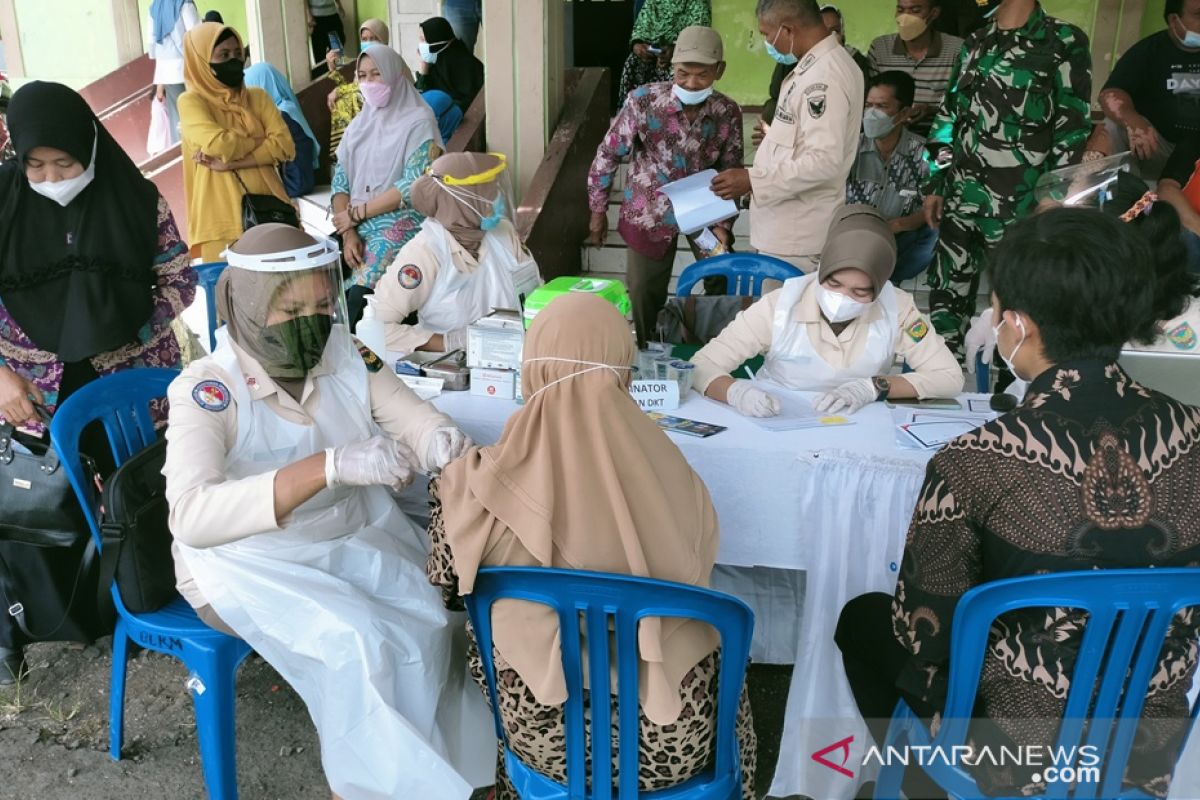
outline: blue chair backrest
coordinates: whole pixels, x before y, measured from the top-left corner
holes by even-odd
[[[197,273],[199,282],[205,291],[209,343],[211,352],[216,349],[215,332],[218,326],[218,317],[216,305],[215,289],[218,279],[227,266],[227,262],[213,262],[194,266]]]
[[[761,296],[763,280],[770,279],[784,281],[804,274],[800,269],[780,259],[767,255],[748,253],[727,253],[698,261],[686,267],[677,282],[676,296],[688,296],[697,283],[708,277],[724,276],[730,281],[727,290],[729,295],[750,296]]]
[[[1073,673],[1057,743],[1058,748],[1096,747],[1100,754],[1101,781],[1074,787],[1071,797],[1117,797],[1149,685],[1171,620],[1179,610],[1200,604],[1200,568],[1169,569],[1096,570],[1024,577],[987,583],[968,592],[960,600],[953,619],[948,696],[942,723],[933,745],[947,747],[965,744],[991,624],[996,617],[1018,609],[1060,607],[1086,611],[1088,615]],[[1066,797],[1070,784],[1052,784],[1046,797]],[[956,787],[948,785],[944,787],[955,794]]]
[[[722,640],[718,686],[715,765],[710,782],[736,788],[740,781],[740,758],[734,727],[744,680],[754,621],[752,610],[736,598],[699,587],[644,578],[585,571],[531,567],[481,568],[472,591],[465,599],[483,662],[493,709],[498,709],[492,653],[491,607],[496,600],[509,597],[551,606],[558,612],[562,657],[568,696],[565,709],[567,768],[570,798],[607,798],[611,796],[611,704],[591,702],[591,787],[586,788],[582,657],[580,643],[580,615],[584,618],[588,652],[588,683],[593,699],[610,695],[610,629],[615,633],[616,651],[619,742],[639,742],[638,656],[637,641],[638,621],[646,617],[678,617],[702,620],[717,630]],[[638,797],[638,746],[619,747],[619,798]],[[499,716],[495,715],[498,738],[507,741]]]
[[[51,443],[57,452],[86,517],[98,548],[101,542],[96,514],[87,512],[91,508],[94,489],[86,484],[80,458],[79,441],[84,428],[95,421],[101,421],[106,432],[115,462],[119,466],[127,459],[156,440],[156,434],[149,406],[151,400],[166,396],[168,386],[180,373],[175,370],[160,368],[134,368],[98,378],[75,392],[56,410],[50,425]]]

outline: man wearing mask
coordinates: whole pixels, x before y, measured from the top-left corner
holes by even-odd
[[[1135,43],[1118,61],[1099,97],[1099,102],[1106,116],[1105,126],[1112,144],[1110,152],[1132,151],[1139,176],[1148,181],[1157,180],[1176,145],[1185,140],[1200,138],[1200,0],[1166,0],[1163,14],[1168,27]]]
[[[885,71],[896,70],[909,74],[915,82],[915,96],[908,122],[909,129],[923,138],[928,136],[933,117],[945,95],[951,73],[959,56],[964,41],[959,37],[939,32],[932,27],[940,15],[942,0],[898,0],[896,7],[897,33],[885,34],[874,39],[868,49],[869,75],[875,75]]]
[[[736,102],[712,88],[724,71],[723,46],[719,33],[706,26],[689,26],[679,34],[672,57],[674,81],[642,85],[631,93],[598,149],[588,176],[590,216],[588,244],[603,247],[608,228],[606,213],[613,179],[621,160],[628,158],[629,166],[617,228],[627,245],[627,281],[639,345],[643,345],[655,327],[657,313],[665,303],[679,232],[668,198],[659,191],[662,185],[711,168],[725,171],[743,166],[742,110]],[[715,226],[714,233],[727,248],[733,244],[732,219]]]
[[[887,222],[895,236],[898,253],[896,266],[890,280],[897,285],[920,274],[929,264],[938,234],[924,222],[922,185],[928,171],[923,138],[916,135],[903,124],[913,104],[914,81],[906,72],[888,71],[870,78],[863,120],[863,130],[856,158],[847,183],[846,202],[850,204],[866,204],[876,208]]]
[[[966,325],[975,311],[980,274],[989,250],[1000,240],[1006,228],[1036,205],[1033,189],[1041,174],[1078,161],[1090,132],[1091,59],[1087,37],[1078,27],[1048,15],[1035,0],[1002,0],[988,25],[969,36],[950,79],[948,93],[933,123],[928,145],[932,158],[931,174],[926,184],[925,212],[928,225],[939,230],[939,239],[928,275],[932,324],[960,354]]]
[[[797,64],[783,84],[775,114],[751,168],[725,169],[713,181],[712,190],[726,200],[751,195],[751,245],[760,252],[781,258],[809,273],[815,270],[832,217],[844,201],[845,183],[856,153],[863,103],[864,77],[836,35],[828,31],[815,0],[759,0],[756,12],[768,55],[781,64]]]
[[[830,32],[835,34],[844,48],[866,76],[868,72],[869,65],[866,56],[846,42],[845,21],[843,12],[835,5],[828,4],[820,6],[820,11],[826,27]]]

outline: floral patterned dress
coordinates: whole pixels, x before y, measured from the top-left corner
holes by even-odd
[[[197,277],[166,201],[160,195],[158,203],[158,252],[153,265],[156,278],[152,316],[138,333],[138,340],[112,351],[96,355],[89,359],[91,368],[101,376],[136,367],[181,368],[181,353],[172,323],[194,300]],[[42,392],[46,407],[52,412],[61,402],[59,395],[64,373],[64,364],[55,354],[38,349],[4,307],[0,296],[0,363],[31,382]],[[151,406],[156,421],[166,421],[166,403],[165,398]]]
[[[413,181],[422,176],[440,153],[437,144],[431,139],[423,143],[408,159],[401,177],[393,185],[402,195],[402,205],[398,209],[368,218],[357,226],[357,231],[364,244],[364,265],[356,269],[347,285],[357,285],[372,289],[384,273],[396,254],[420,229],[425,217],[410,207],[410,191]],[[341,163],[336,165],[331,187],[333,194],[350,194],[350,181]]]

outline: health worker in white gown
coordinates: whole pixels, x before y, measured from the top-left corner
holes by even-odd
[[[416,471],[437,471],[471,444],[451,420],[417,398],[371,351],[357,344],[348,331],[340,284],[340,256],[336,245],[285,225],[263,225],[250,229],[226,253],[229,264],[216,288],[223,327],[214,354],[190,365],[171,385],[165,474],[179,590],[207,623],[243,638],[293,686],[305,702],[318,731],[324,772],[335,795],[350,800],[468,797],[472,788],[462,772],[494,744],[485,708],[464,682],[466,660],[452,656],[453,633],[463,623],[446,612],[424,573],[426,548],[417,528],[398,508],[390,492],[410,484]]]
[[[741,313],[715,338],[695,354],[695,389],[708,397],[726,403],[746,416],[767,417],[780,413],[780,403],[769,387],[821,392],[812,402],[818,412],[852,414],[872,402],[885,399],[953,397],[963,390],[963,376],[955,358],[907,293],[889,283],[896,261],[896,243],[888,223],[869,205],[848,205],[838,211],[830,227],[816,272],[787,280]],[[757,377],[770,383],[731,378],[730,373],[747,360],[762,355],[766,357]],[[913,370],[904,374],[890,374],[899,360]]]

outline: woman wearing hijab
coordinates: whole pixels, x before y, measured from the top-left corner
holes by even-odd
[[[447,141],[461,122],[464,114],[482,88],[484,81],[484,65],[454,33],[450,23],[442,17],[433,17],[421,23],[418,47],[419,69],[416,85],[437,116],[442,137]]]
[[[295,149],[295,158],[283,164],[281,170],[285,190],[289,197],[296,198],[310,193],[315,183],[315,169],[320,165],[320,145],[304,115],[297,98],[287,80],[276,68],[264,61],[250,66],[245,73],[245,86],[261,89],[267,93],[280,112],[291,136]]]
[[[622,70],[619,86],[619,102],[623,103],[629,92],[646,83],[669,81],[673,79],[671,59],[675,42],[682,30],[690,26],[711,27],[711,0],[645,0],[636,18],[630,41],[631,51]]]
[[[673,443],[638,407],[627,392],[635,344],[628,324],[610,303],[593,296],[574,294],[555,299],[535,318],[526,338],[521,378],[526,404],[510,419],[497,445],[472,449],[448,466],[432,489],[435,499],[427,573],[450,607],[460,607],[481,566],[540,566],[609,572],[708,586],[718,546],[718,523],[708,491]],[[647,687],[641,698],[641,790],[671,787],[702,771],[713,757],[718,637],[709,626],[695,621],[657,620],[653,628],[644,624],[638,644]],[[552,608],[502,600],[493,611],[497,687],[510,748],[522,761],[556,781],[565,782],[564,681],[557,644],[558,626]],[[747,695],[743,693],[738,718],[744,798],[752,799],[757,748]],[[468,630],[470,671],[483,687],[482,669],[473,635]],[[517,798],[499,759],[497,779],[498,800]]]
[[[358,56],[357,81],[366,105],[348,128],[340,145],[332,185],[333,224],[342,237],[345,261],[353,271],[349,298],[352,322],[360,316],[364,295],[371,291],[398,250],[418,232],[424,217],[412,207],[410,188],[440,154],[442,143],[433,114],[415,89],[408,69],[399,55],[385,46],[374,46]]]
[[[336,61],[342,55],[341,51],[331,51],[326,57],[329,66],[328,77],[335,86],[328,96],[327,101],[331,116],[330,153],[336,154],[345,130],[361,110],[363,102],[356,81],[347,81],[337,67]],[[390,37],[387,25],[379,19],[371,18],[363,22],[359,31],[359,39],[363,51],[375,45],[388,45]]]
[[[477,737],[486,724],[455,729],[462,701],[472,700],[479,717],[486,713],[465,680],[461,663],[450,661],[451,620],[421,573],[425,552],[417,527],[400,511],[389,491],[408,486],[417,471],[439,470],[470,444],[449,419],[415,396],[370,350],[356,346],[346,325],[337,245],[286,225],[264,223],[249,230],[231,248],[216,293],[223,326],[213,355],[191,364],[171,385],[165,476],[179,592],[208,624],[242,637],[299,692],[317,726],[326,776],[334,792],[345,797],[466,798],[471,790],[462,777],[458,736]],[[493,739],[485,734],[478,748],[491,748]]]
[[[438,157],[427,174],[411,184],[412,207],[426,218],[419,233],[401,248],[376,287],[376,317],[385,323],[388,350],[407,354],[417,350],[448,351],[467,347],[467,327],[496,308],[518,309],[521,295],[526,295],[541,283],[537,265],[521,241],[511,217],[512,207],[506,179],[506,162],[502,155],[477,153],[453,153]],[[416,312],[417,324],[407,324],[406,320]]]
[[[188,89],[179,100],[185,194],[187,199],[189,239],[193,253],[206,262],[218,261],[223,250],[242,234],[242,198],[244,194],[270,194],[287,203],[289,199],[276,167],[295,158],[295,146],[280,112],[265,91],[244,86],[244,51],[236,31],[216,23],[204,23],[190,30],[185,37],[185,81]]]
[[[77,93],[61,84],[34,82],[24,86],[12,97],[9,118],[17,158],[0,165],[0,420],[40,431],[35,402],[52,412],[72,393],[98,376],[138,367],[180,367],[181,357],[171,324],[194,299],[196,277],[168,206],[152,183],[147,181]],[[67,611],[61,599],[69,596],[81,553],[0,544],[0,568],[15,575],[32,631],[47,630]],[[6,665],[16,667],[24,640],[6,613],[0,623],[0,685],[13,680]],[[69,618],[55,638],[89,640],[96,632],[87,616],[79,622]],[[101,431],[85,437],[83,451],[103,459],[108,445]],[[165,416],[164,404],[154,407],[157,419]]]
[[[156,88],[155,100],[165,105],[170,125],[170,138],[172,145],[179,140],[179,117],[177,105],[179,98],[185,90],[184,69],[184,37],[187,31],[199,24],[199,15],[193,0],[152,0],[148,13],[151,38],[147,48],[147,54],[155,63],[153,82]]]

